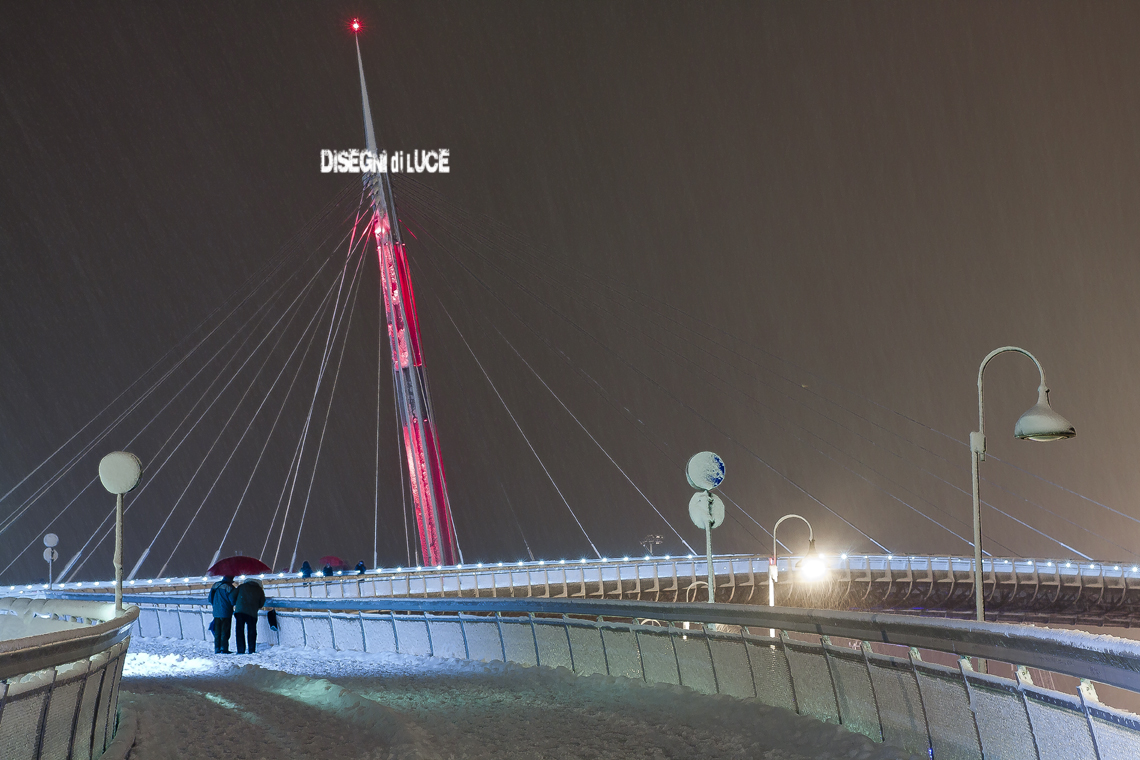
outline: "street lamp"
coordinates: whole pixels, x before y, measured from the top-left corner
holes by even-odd
[[[113,565],[115,572],[115,598],[116,614],[123,613],[122,594],[123,512],[123,495],[131,491],[138,485],[142,471],[141,462],[132,453],[117,451],[104,456],[99,465],[99,477],[105,489],[116,495],[116,535]]]
[[[1017,352],[1029,357],[1038,368],[1040,377],[1038,402],[1021,416],[1015,425],[1014,434],[1016,438],[1038,441],[1052,441],[1071,438],[1076,435],[1073,425],[1051,408],[1048,396],[1049,392],[1042,365],[1028,350],[1012,346],[1006,346],[990,352],[981,363],[978,375],[978,394],[979,424],[978,431],[970,434],[972,478],[974,562],[974,578],[976,609],[976,617],[979,622],[984,622],[984,606],[982,584],[982,554],[979,488],[979,463],[985,459],[986,443],[984,432],[983,374],[988,363],[997,355],[1007,352]]]
[[[805,523],[809,530],[809,548],[804,558],[800,563],[799,568],[809,577],[814,578],[820,576],[824,571],[823,563],[815,548],[814,534],[811,524],[803,517],[797,514],[789,514],[780,518],[775,524],[772,531],[773,541],[773,552],[769,570],[769,606],[775,606],[775,583],[778,578],[778,551],[776,537],[776,531],[781,523],[790,518],[797,518]]]

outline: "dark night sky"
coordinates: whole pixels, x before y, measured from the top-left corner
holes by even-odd
[[[636,554],[646,532],[667,534],[666,552],[682,545],[491,328],[494,323],[689,542],[703,538],[687,519],[683,464],[689,453],[712,448],[729,462],[725,491],[766,528],[787,511],[809,517],[825,551],[877,549],[778,475],[778,471],[895,552],[968,554],[970,547],[914,510],[966,536],[970,510],[967,435],[975,426],[977,362],[993,347],[1015,343],[1035,352],[1047,370],[1055,407],[1077,425],[1078,438],[1051,446],[1014,441],[1010,427],[1035,398],[1036,372],[1024,357],[1002,356],[986,372],[990,453],[982,495],[1015,518],[1099,560],[1140,556],[1137,305],[1140,186],[1140,7],[1133,3],[890,3],[607,4],[0,3],[0,28],[0,494],[10,489],[282,250],[283,244],[346,188],[351,212],[354,179],[319,173],[319,149],[362,146],[357,64],[346,22],[357,14],[369,25],[360,39],[381,148],[450,148],[452,173],[416,178],[434,194],[397,176],[397,202],[419,240],[409,240],[427,360],[459,537],[467,560],[526,558],[520,529],[537,557],[581,556],[589,548],[442,310],[446,304],[599,549],[607,555]],[[376,403],[377,273],[366,265],[298,560],[330,553],[371,562]],[[142,575],[156,573],[199,505],[204,505],[168,572],[201,572],[219,542],[258,450],[247,441],[209,499],[204,492],[238,438],[227,432],[155,544]],[[128,521],[127,566],[147,547],[229,412],[207,418],[138,501]],[[225,550],[259,554],[304,411],[290,410]],[[99,454],[125,444],[141,425],[129,420],[0,535],[2,564],[33,543],[94,473]],[[381,435],[381,562],[406,563],[387,375]],[[53,526],[66,559],[93,533],[112,501],[98,488],[86,490]],[[988,550],[1030,556],[1077,556],[1048,538],[988,510]],[[765,552],[763,530],[730,506],[730,520],[714,536],[718,551]],[[3,521],[76,451],[83,436],[0,504]],[[449,239],[444,203],[492,218]],[[44,575],[34,545],[0,580],[14,582]],[[151,468],[169,427],[160,421],[133,449]],[[110,546],[105,541],[78,577],[107,577]],[[457,261],[485,280],[502,301],[487,293]],[[177,421],[191,405],[178,398],[169,412]],[[794,526],[784,539],[803,550]]]

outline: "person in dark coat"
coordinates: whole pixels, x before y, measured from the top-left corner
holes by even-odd
[[[313,574],[312,568],[309,562],[307,560],[303,562],[300,570],[302,578],[311,578]]]
[[[333,570],[330,564],[326,564],[322,570],[322,575],[326,577],[331,577],[333,574]]]
[[[208,600],[211,605],[214,619],[214,639],[215,653],[232,653],[228,649],[236,591],[233,585],[233,576],[227,575],[214,584],[209,593]]]
[[[365,564],[363,560],[362,560],[357,563],[355,569],[358,575],[364,575],[366,572],[366,568]]]
[[[256,630],[258,614],[266,599],[264,591],[261,585],[258,581],[251,579],[243,583],[237,588],[234,608],[237,625],[236,637],[238,654],[246,654],[248,640],[248,653],[253,654],[256,650]]]

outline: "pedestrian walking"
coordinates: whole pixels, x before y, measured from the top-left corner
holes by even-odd
[[[229,642],[236,590],[233,585],[233,576],[227,575],[214,584],[209,593],[208,602],[212,605],[215,653],[231,653],[229,649]]]
[[[366,572],[366,566],[363,560],[361,560],[356,565],[355,569],[358,575],[364,575]]]
[[[313,576],[313,571],[310,564],[307,560],[303,562],[300,570],[302,578],[309,578]]]
[[[243,583],[237,588],[234,608],[237,623],[236,640],[238,654],[246,654],[248,645],[248,652],[253,655],[256,651],[257,627],[258,614],[266,599],[264,591],[259,581],[251,579]]]

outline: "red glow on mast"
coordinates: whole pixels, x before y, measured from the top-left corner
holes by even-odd
[[[359,19],[354,18],[350,23],[350,27],[354,33],[358,33],[361,29],[362,25]]]

